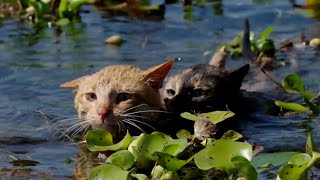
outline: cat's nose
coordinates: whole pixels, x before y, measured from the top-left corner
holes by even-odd
[[[106,119],[109,115],[111,111],[109,109],[105,108],[99,108],[98,110],[98,114],[100,117],[102,123],[104,123]]]

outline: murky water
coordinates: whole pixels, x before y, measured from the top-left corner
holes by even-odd
[[[72,174],[74,167],[63,162],[67,158],[75,158],[78,148],[68,142],[60,141],[55,137],[55,132],[50,130],[49,119],[69,115],[76,115],[73,106],[73,94],[67,90],[59,88],[59,84],[72,79],[98,70],[109,64],[131,64],[144,68],[158,64],[170,58],[177,57],[183,59],[175,64],[172,73],[196,63],[207,63],[218,45],[230,40],[241,30],[244,18],[249,17],[252,31],[259,33],[271,25],[275,26],[275,30],[270,37],[275,40],[277,45],[289,38],[299,37],[301,33],[320,35],[320,23],[308,16],[306,12],[292,8],[290,1],[262,0],[256,0],[224,1],[212,0],[192,7],[192,14],[185,13],[180,3],[166,5],[165,19],[158,21],[140,20],[124,16],[112,16],[105,12],[99,12],[91,6],[85,6],[80,21],[60,29],[36,26],[26,22],[18,22],[12,19],[0,19],[0,168],[14,168],[11,162],[12,156],[23,159],[30,159],[40,162],[33,169],[46,174],[54,179],[65,179]],[[243,130],[248,137],[249,142],[255,142],[266,147],[266,151],[293,150],[304,150],[307,130],[313,130],[316,142],[320,142],[319,128],[317,119],[311,120],[304,116],[285,117],[276,117],[257,115],[256,119],[248,120],[244,123]],[[279,82],[287,73],[295,72],[301,75],[307,86],[308,90],[316,92],[320,89],[320,80],[319,76],[320,60],[319,52],[310,48],[297,49],[294,53],[284,55],[278,54],[287,65],[268,72]],[[256,76],[248,76],[247,81],[243,87],[248,90],[269,93],[276,93],[275,85],[264,77]],[[126,42],[118,48],[104,44],[104,39],[114,34],[121,34]],[[235,67],[245,63],[242,61],[228,60],[228,67]],[[163,1],[154,0],[152,4],[159,4]]]

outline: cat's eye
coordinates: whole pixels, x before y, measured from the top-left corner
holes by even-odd
[[[192,92],[192,96],[195,97],[199,97],[205,95],[206,95],[206,90],[200,89],[194,89]]]
[[[166,92],[168,96],[174,96],[175,95],[175,91],[172,89],[167,89]]]
[[[122,92],[118,93],[116,100],[116,102],[119,102],[117,103],[124,101],[125,101],[131,98],[132,96],[132,94],[127,92]]]
[[[86,99],[89,101],[93,101],[97,99],[97,97],[95,93],[87,93],[86,95]]]

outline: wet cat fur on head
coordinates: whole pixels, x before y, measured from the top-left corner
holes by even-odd
[[[160,65],[144,70],[138,68],[131,65],[114,65],[108,66],[98,72],[91,75],[81,77],[72,81],[62,84],[61,87],[72,89],[76,93],[74,102],[80,121],[91,126],[95,129],[103,129],[108,131],[114,136],[118,135],[121,130],[124,134],[128,128],[131,134],[140,133],[146,129],[144,128],[154,128],[159,122],[157,119],[161,105],[159,90],[162,87],[163,81],[173,64],[172,60]]]
[[[166,84],[163,96],[166,107],[167,110],[175,113],[190,112],[194,113],[207,112],[217,110],[227,110],[229,107],[232,111],[233,104],[238,100],[243,79],[249,71],[250,67],[248,64],[230,73],[227,72],[224,68],[216,67],[212,65],[204,64],[199,64],[182,71],[171,77],[169,79]]]

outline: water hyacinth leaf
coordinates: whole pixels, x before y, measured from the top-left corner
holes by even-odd
[[[285,90],[290,93],[304,93],[304,84],[302,80],[299,75],[298,75],[294,73],[287,75],[282,82],[282,85]]]
[[[311,156],[313,152],[314,147],[314,143],[312,134],[309,132],[308,131],[308,135],[306,145],[306,153],[310,155]]]
[[[65,26],[69,24],[70,22],[71,21],[67,18],[61,18],[63,19],[59,19],[59,20],[55,22],[55,25],[60,26]]]
[[[236,167],[238,170],[238,175],[240,172],[241,176],[242,177],[243,177],[247,180],[257,180],[258,178],[258,174],[255,168],[251,165],[249,160],[242,156],[236,156],[232,158],[231,161]]]
[[[164,173],[160,179],[161,180],[180,180],[180,179],[179,175],[175,172],[169,171],[168,170],[165,174]]]
[[[315,95],[311,92],[305,92],[301,94],[303,95],[302,96],[307,99],[309,100],[313,98],[314,96]]]
[[[180,169],[189,162],[194,158],[192,157],[187,160],[182,160],[178,159],[174,156],[166,153],[160,152],[154,152],[153,156],[154,156],[158,164],[168,170],[171,171],[175,172]]]
[[[296,112],[310,112],[309,108],[299,104],[295,103],[287,103],[279,100],[275,100],[275,104],[280,107],[286,110]]]
[[[192,136],[189,131],[184,129],[180,130],[179,130],[176,135],[179,139],[183,139],[184,138],[188,140],[191,140],[193,138],[193,134]]]
[[[105,147],[108,146],[112,145],[113,143],[112,135],[110,133],[103,130],[91,130],[87,132],[86,136],[86,140],[87,146],[90,151],[104,151]]]
[[[122,151],[118,151],[109,156],[106,162],[112,164],[116,165],[120,167],[125,170],[128,170],[133,166],[134,162],[134,158],[131,152],[127,150],[120,150]]]
[[[192,114],[188,112],[183,112],[185,113],[181,113],[180,116],[183,118],[190,120],[195,121],[199,119],[199,116],[195,115]]]
[[[194,130],[195,134],[194,134],[196,138],[200,139],[198,140],[203,140],[207,138],[212,137],[215,135],[216,129],[216,125],[210,121],[206,118],[202,118],[198,120],[194,123]]]
[[[277,152],[275,153],[261,153],[256,156],[253,156],[251,163],[254,167],[258,169],[263,168],[266,170],[265,165],[269,164],[273,165],[268,167],[280,166],[288,162],[294,155],[299,154],[298,152]]]
[[[188,142],[187,139],[172,139],[171,141],[167,142],[167,143],[164,148],[163,152],[170,154],[175,156],[176,155],[181,152],[188,146]]]
[[[105,131],[99,130],[94,130],[97,132],[93,132],[89,134],[89,131],[87,134],[87,139],[86,137],[88,149],[91,151],[115,151],[125,149],[128,147],[131,141],[130,135],[128,131],[127,131],[126,135],[121,141],[116,144],[113,144],[112,139],[112,135],[109,133]],[[98,136],[94,137],[92,137],[96,135]],[[88,133],[89,135],[89,140],[88,137]]]
[[[157,165],[155,166],[154,166],[151,172],[151,179],[160,179],[165,172],[166,171],[162,166],[158,165]]]
[[[310,101],[309,99],[305,98],[304,97],[304,101],[308,107],[313,113],[313,114],[317,114],[315,115],[319,114],[320,109],[319,108],[317,105],[311,102]]]
[[[134,178],[132,179],[141,180],[149,180],[149,177],[144,174],[131,174],[130,176]]]
[[[270,26],[268,27],[259,35],[258,39],[267,39],[268,37],[274,29],[275,27],[274,26]]]
[[[225,132],[221,138],[222,139],[236,141],[242,138],[243,136],[243,135],[233,130],[228,130],[226,133]]]
[[[297,180],[307,179],[308,177],[308,172],[309,168],[308,165],[311,160],[312,160],[311,156],[305,153],[299,153],[292,157],[288,163],[289,164],[284,165],[279,169],[278,178],[283,180],[292,179],[299,179]]]
[[[223,121],[228,118],[232,117],[236,114],[230,111],[213,111],[215,112],[204,113],[200,114],[200,117],[204,117],[208,118],[208,120],[215,124],[216,124]]]
[[[127,180],[129,175],[129,171],[126,171],[119,167],[115,165],[111,164],[104,164],[91,169],[89,176],[89,180]]]
[[[199,169],[203,170],[207,170],[212,168],[216,168],[224,170],[229,175],[233,174],[236,170],[236,169],[235,165],[231,162],[232,157],[237,156],[242,156],[248,159],[249,161],[252,157],[252,146],[249,144],[245,142],[235,142],[230,140],[226,140],[220,139],[221,140],[217,140],[200,151],[196,154],[194,155],[194,159],[195,163]]]
[[[60,18],[63,18],[64,17],[64,13],[68,10],[67,9],[68,0],[61,0],[59,5],[58,12]]]

